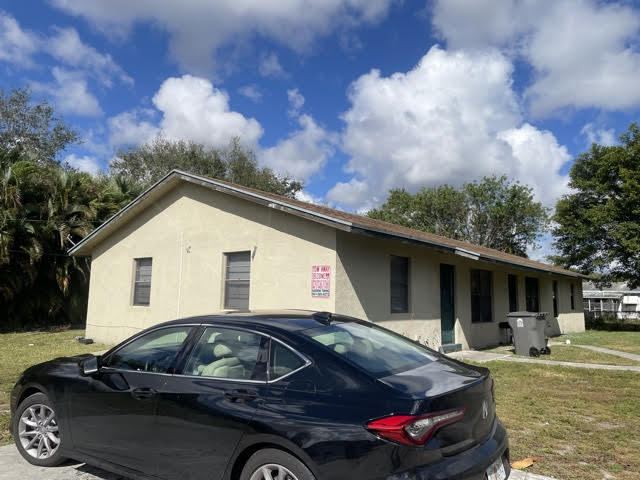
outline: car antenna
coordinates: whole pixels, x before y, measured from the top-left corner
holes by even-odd
[[[312,315],[312,318],[317,321],[323,324],[328,325],[330,324],[333,318],[333,314],[330,312],[324,311],[320,311],[322,312],[317,312]]]

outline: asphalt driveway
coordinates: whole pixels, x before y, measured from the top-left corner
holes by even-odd
[[[58,467],[50,468],[36,467],[29,464],[22,458],[13,445],[0,447],[0,480],[14,480],[18,479],[23,480],[129,480],[124,477],[101,470],[101,469],[78,463],[66,463]],[[537,475],[516,470],[511,473],[510,480],[556,480],[549,477]]]

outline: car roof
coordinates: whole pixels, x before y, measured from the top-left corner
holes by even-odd
[[[200,323],[204,324],[211,323],[222,323],[243,325],[259,325],[273,328],[285,331],[300,331],[318,327],[323,324],[327,324],[327,320],[344,322],[347,321],[354,321],[355,319],[346,316],[334,314],[327,312],[311,310],[262,310],[240,311],[229,311],[197,316],[188,317],[164,323],[163,325],[178,325],[188,323]]]

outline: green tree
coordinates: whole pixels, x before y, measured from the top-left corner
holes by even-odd
[[[553,219],[556,225],[553,231],[556,248],[560,254],[553,259],[559,265],[576,268],[586,274],[600,274],[602,283],[613,280],[627,281],[632,289],[640,286],[640,127],[634,122],[620,138],[620,145],[604,146],[594,143],[589,151],[578,156],[571,169],[569,185],[573,191],[560,199]]]
[[[152,184],[173,169],[178,169],[192,173],[228,181],[250,187],[286,196],[292,196],[303,188],[302,184],[288,177],[281,177],[268,168],[258,167],[254,152],[241,146],[238,139],[233,139],[226,149],[209,148],[199,143],[174,140],[159,137],[149,143],[118,152],[117,158],[110,165],[111,171],[124,177],[130,178],[145,185]]]
[[[8,166],[3,164],[2,190],[10,193],[2,196],[0,208],[0,243],[3,247],[0,251],[0,310],[6,314],[4,328],[15,328],[19,326],[81,320],[84,316],[88,270],[88,261],[67,256],[66,250],[93,229],[96,215],[91,203],[97,194],[97,186],[88,174],[67,171],[58,165],[39,165],[30,161],[17,161]]]
[[[536,246],[539,238],[548,227],[549,218],[547,209],[539,202],[535,201],[530,187],[508,180],[506,176],[484,177],[482,181],[467,183],[458,189],[448,185],[422,189],[413,194],[401,189],[391,190],[388,198],[382,206],[369,212],[370,217],[452,238],[485,246],[525,257],[528,246]]]
[[[12,160],[23,159],[27,156],[37,163],[55,162],[60,152],[70,145],[78,142],[78,134],[56,115],[52,106],[45,101],[33,104],[31,92],[25,88],[19,88],[7,93],[0,88],[0,144],[6,155],[10,152],[19,153]]]
[[[68,249],[141,192],[141,187],[137,182],[117,176],[103,175],[97,178],[61,165],[58,159],[66,148],[78,140],[76,132],[57,116],[51,106],[45,102],[34,103],[28,89],[16,89],[7,94],[0,90],[0,328],[5,329],[53,323],[83,322],[86,310],[89,268],[89,260],[69,257],[67,253]]]

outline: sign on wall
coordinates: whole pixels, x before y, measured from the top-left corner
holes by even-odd
[[[330,297],[330,285],[331,269],[330,265],[312,265],[312,282],[311,289],[312,297],[317,297],[326,298]]]

